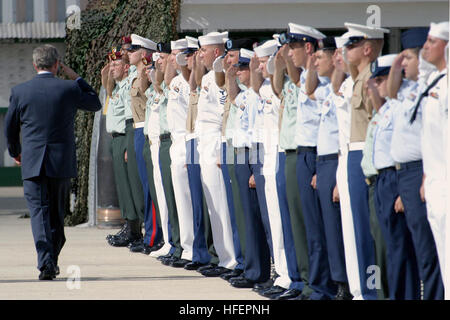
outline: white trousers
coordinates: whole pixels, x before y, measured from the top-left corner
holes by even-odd
[[[357,254],[352,212],[351,208],[349,191],[347,173],[347,161],[348,153],[345,153],[339,156],[338,165],[336,175],[337,184],[339,193],[340,201],[342,228],[346,266],[346,271],[350,290],[354,300],[363,300],[360,283],[360,277]]]
[[[447,207],[447,188],[446,181],[428,176],[426,176],[424,186],[427,211],[427,217],[434,237],[444,286],[445,298],[450,300],[449,273],[445,259],[450,259],[445,252],[450,248],[446,248],[446,237],[447,223],[446,219]]]
[[[153,166],[153,171],[154,181],[158,204],[161,222],[163,237],[165,243],[162,248],[156,251],[151,252],[151,257],[156,257],[168,254],[171,248],[169,241],[169,226],[168,209],[164,192],[161,173],[159,163],[159,148],[160,146],[159,137],[152,140],[150,147],[151,154]]]
[[[285,249],[281,217],[277,187],[276,175],[278,170],[278,145],[274,144],[269,145],[265,144],[264,149],[264,156],[263,173],[265,180],[265,190],[269,221],[272,239],[273,255],[275,271],[279,275],[274,282],[274,286],[276,285],[288,289],[292,281],[289,276]]]
[[[234,269],[237,264],[233,240],[233,236],[229,211],[225,186],[221,169],[217,165],[219,159],[221,144],[221,131],[211,134],[199,136],[197,148],[198,149],[202,183],[205,199],[208,207],[208,211],[210,218],[214,246],[218,255],[219,261],[219,266],[230,269]]]
[[[193,212],[186,162],[186,144],[184,136],[172,137],[172,144],[170,148],[171,166],[172,181],[179,222],[180,243],[183,250],[181,258],[192,261],[193,255],[194,231],[193,218]]]

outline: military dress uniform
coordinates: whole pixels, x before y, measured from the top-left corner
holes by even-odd
[[[112,135],[111,148],[114,175],[115,179],[119,205],[121,212],[122,218],[126,220],[135,215],[135,209],[127,172],[127,165],[124,156],[126,149],[125,124],[125,110],[127,101],[125,97],[127,93],[127,86],[128,80],[125,78],[118,82],[117,81],[111,96],[108,101],[108,107],[106,117],[106,131]]]
[[[206,200],[210,218],[215,248],[219,258],[219,262],[218,266],[214,272],[209,272],[210,275],[218,276],[235,268],[237,264],[233,240],[233,234],[228,205],[226,197],[226,191],[222,173],[217,164],[220,160],[221,130],[223,107],[226,98],[225,91],[220,89],[215,82],[215,75],[213,69],[203,76],[201,84],[201,88],[198,103],[198,110],[195,128],[195,132],[198,136],[198,149],[203,189]],[[200,45],[217,44],[222,44],[228,33],[219,33],[215,32],[199,37]]]

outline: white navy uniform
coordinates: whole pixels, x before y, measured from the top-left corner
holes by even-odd
[[[347,275],[350,290],[354,300],[362,300],[363,298],[361,291],[360,284],[359,270],[353,221],[348,185],[347,168],[348,146],[350,142],[351,106],[350,102],[353,92],[352,90],[354,82],[351,76],[348,76],[341,85],[338,93],[332,93],[333,101],[336,106],[336,114],[338,122],[339,134],[339,155],[338,166],[336,174],[336,179],[339,192],[343,236]]]
[[[171,169],[173,185],[179,223],[180,235],[180,243],[183,249],[181,258],[192,261],[193,255],[194,232],[193,217],[193,211],[187,170],[186,165],[186,145],[185,141],[186,131],[186,122],[188,111],[190,88],[188,83],[181,73],[172,79],[169,88],[167,107],[167,121],[172,141],[170,149]]]
[[[221,134],[222,116],[224,109],[224,105],[226,98],[226,92],[218,87],[215,81],[215,72],[212,70],[202,77],[200,94],[198,104],[198,111],[195,128],[195,132],[198,137],[198,149],[203,188],[206,200],[211,223],[214,245],[219,258],[219,266],[229,269],[233,269],[237,264],[234,246],[231,222],[229,212],[225,186],[221,169],[216,165],[220,159],[221,143]]]

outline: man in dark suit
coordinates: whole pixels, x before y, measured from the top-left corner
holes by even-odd
[[[65,242],[64,229],[64,213],[69,200],[70,178],[76,177],[76,151],[74,135],[74,118],[78,108],[89,111],[98,111],[102,107],[96,92],[80,77],[71,69],[60,62],[56,48],[50,45],[44,45],[33,50],[33,64],[38,74],[31,80],[16,86],[11,91],[10,104],[5,121],[5,132],[9,153],[22,168],[22,176],[25,196],[30,211],[32,231],[38,258],[38,268],[41,272],[39,276],[39,280],[51,280],[59,273],[58,262],[58,256]],[[64,80],[56,78],[58,67],[70,80]]]

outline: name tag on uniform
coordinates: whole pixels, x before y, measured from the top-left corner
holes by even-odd
[[[437,99],[439,99],[439,96],[437,92],[431,92],[429,95],[434,98]]]
[[[178,92],[180,91],[178,87],[174,87],[173,89],[176,93],[180,93]]]

